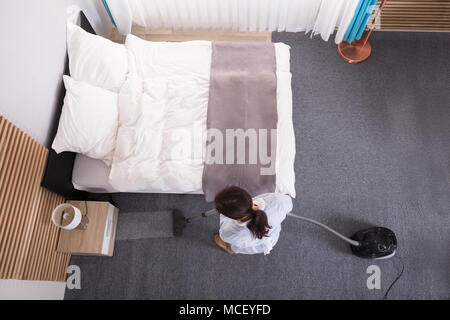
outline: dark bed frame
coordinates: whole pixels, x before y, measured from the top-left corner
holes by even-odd
[[[78,200],[86,200],[88,195],[87,192],[76,190],[72,183],[72,174],[76,153],[70,152],[63,152],[58,154],[50,147],[56,135],[66,90],[63,84],[62,86],[58,95],[58,107],[52,122],[50,134],[49,145],[46,146],[49,151],[47,160],[46,167],[41,185],[42,186],[54,192],[59,194],[67,199]],[[96,34],[84,13],[80,11],[80,27],[89,33]],[[69,75],[69,70],[68,57],[66,54],[66,59],[64,71],[64,75]]]

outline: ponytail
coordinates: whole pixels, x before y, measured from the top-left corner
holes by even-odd
[[[264,211],[260,210],[255,210],[251,209],[249,213],[251,213],[252,217],[252,219],[248,222],[247,227],[256,238],[261,239],[266,236],[269,231],[271,227],[268,223],[268,219],[266,214]]]
[[[215,197],[215,204],[217,211],[229,218],[239,220],[251,214],[251,218],[247,225],[248,228],[256,238],[261,239],[268,234],[269,230],[271,227],[268,223],[268,219],[266,213],[261,210],[253,210],[253,201],[249,193],[243,189],[236,186],[229,186],[217,193]]]

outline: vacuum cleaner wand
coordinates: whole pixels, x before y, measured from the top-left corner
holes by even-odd
[[[218,213],[216,209],[213,209],[209,210],[204,212],[203,211],[201,215],[192,217],[190,218],[186,218],[186,222],[189,223],[200,218],[205,218],[211,215]]]

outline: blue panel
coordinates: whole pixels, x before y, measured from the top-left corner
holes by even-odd
[[[116,22],[115,24],[114,18],[113,18],[109,8],[106,0],[103,0],[103,3],[108,14],[113,25],[117,27]]]
[[[347,41],[350,43],[352,43],[355,39],[366,16],[366,12],[371,0],[364,0],[364,2],[362,6],[360,12],[359,10],[358,16]]]
[[[355,12],[351,21],[348,27],[344,36],[344,40],[346,40],[348,41],[351,31],[355,24],[359,13],[364,2],[364,0],[360,0],[355,10]]]
[[[361,39],[362,36],[372,13],[378,0],[371,0],[371,1],[367,9],[365,18],[363,22],[360,27],[360,28],[356,37],[357,40]]]

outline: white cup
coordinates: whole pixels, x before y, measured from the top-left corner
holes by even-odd
[[[82,217],[81,211],[77,208],[74,206],[70,204],[65,203],[60,205],[59,205],[53,210],[52,217],[52,221],[56,226],[61,228],[63,229],[70,230],[74,229],[80,224]],[[71,208],[74,210],[74,216],[71,222],[67,225],[63,226],[61,223],[64,210],[68,209]]]

